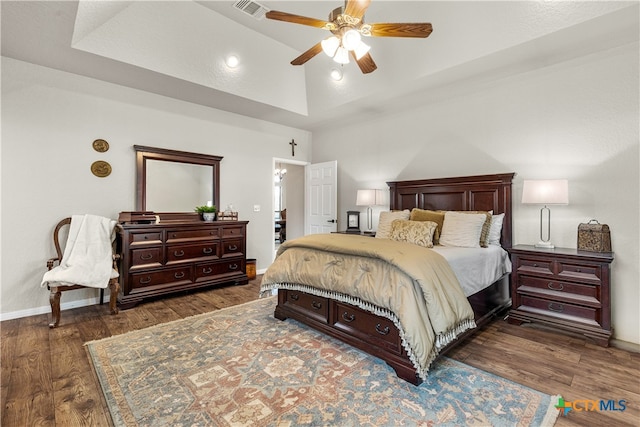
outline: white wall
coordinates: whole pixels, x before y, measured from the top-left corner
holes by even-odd
[[[257,258],[257,269],[264,269],[271,263],[273,246],[272,173],[273,157],[290,158],[289,140],[296,139],[296,161],[310,161],[310,136],[307,132],[187,103],[2,57],[2,186],[0,315],[4,319],[49,311],[48,292],[39,286],[48,258],[55,256],[51,235],[56,222],[72,214],[87,212],[117,219],[119,211],[135,210],[135,159],[134,144],[224,156],[221,166],[221,208],[232,203],[241,220],[248,220],[247,257]],[[62,308],[80,305],[97,296],[96,290],[79,290],[63,294]],[[108,178],[97,178],[90,173],[90,164],[96,160],[106,160],[114,170]],[[101,154],[93,150],[92,141],[101,137],[110,143],[110,150]],[[261,204],[261,212],[255,212],[252,207]],[[194,206],[188,206],[183,210],[190,211]]]
[[[534,244],[539,234],[539,207],[520,204],[523,179],[565,178],[569,180],[570,205],[552,207],[552,241],[558,246],[576,248],[578,224],[594,218],[610,226],[615,260],[612,267],[612,311],[615,339],[640,344],[639,239],[639,96],[638,77],[639,49],[636,43],[623,47],[503,79],[483,88],[443,101],[430,102],[429,92],[424,94],[424,105],[411,111],[400,111],[392,116],[372,117],[370,121],[314,132],[313,162],[338,159],[340,190],[339,197],[340,229],[345,228],[345,211],[356,209],[355,196],[357,188],[386,188],[385,181],[511,172],[517,172],[514,183],[514,244]]]

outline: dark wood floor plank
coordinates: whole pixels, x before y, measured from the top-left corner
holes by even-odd
[[[98,380],[87,356],[84,344],[91,341],[247,302],[258,298],[260,277],[248,284],[186,293],[181,295],[149,301],[114,316],[108,315],[108,304],[84,307],[63,311],[60,328],[48,329],[49,314],[2,322],[0,326],[2,374],[2,426],[49,425],[54,426],[108,426],[111,420]],[[601,348],[583,337],[559,333],[534,326],[518,326],[499,320],[492,323],[446,355],[483,370],[548,394],[561,394],[566,400],[622,398],[632,402],[624,412],[575,412],[558,419],[556,427],[640,425],[640,382],[640,355],[615,348]]]

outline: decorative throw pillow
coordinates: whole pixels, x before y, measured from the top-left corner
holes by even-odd
[[[503,214],[492,215],[491,227],[489,233],[488,245],[500,245],[500,241],[504,217],[505,213],[501,213]]]
[[[433,234],[437,227],[437,223],[429,221],[394,220],[391,225],[390,238],[397,241],[402,241],[429,248],[433,248]]]
[[[454,211],[457,212],[467,214],[485,214],[485,221],[482,228],[481,234],[479,240],[480,247],[488,247],[489,233],[491,225],[492,211]]]
[[[447,211],[445,214],[445,219],[442,232],[440,238],[440,244],[446,246],[469,247],[480,247],[480,238],[483,226],[486,220],[486,215],[483,213],[476,214],[453,211]]]
[[[425,210],[417,208],[413,208],[411,211],[410,218],[408,218],[412,221],[428,221],[435,222],[437,226],[433,236],[433,244],[435,245],[439,244],[439,239],[444,221],[444,211]]]
[[[410,215],[410,210],[404,210],[402,211],[385,211],[380,213],[379,218],[378,228],[376,232],[376,238],[384,238],[388,239],[390,235],[391,227],[392,222],[397,219],[408,220]]]

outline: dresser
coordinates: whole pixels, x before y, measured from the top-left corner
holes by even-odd
[[[522,245],[516,245],[509,250],[513,266],[511,277],[512,308],[508,317],[509,323],[537,322],[551,327],[581,334],[592,339],[601,346],[608,346],[612,334],[610,294],[610,266],[614,258],[613,252],[598,253],[565,248],[545,249]]]
[[[118,250],[122,255],[120,269],[121,274],[120,281],[121,289],[118,301],[120,307],[124,309],[131,308],[145,299],[215,285],[235,285],[248,283],[246,272],[246,231],[247,221],[215,221],[211,222],[199,221],[172,221],[167,223],[141,224],[124,222],[118,236]]]

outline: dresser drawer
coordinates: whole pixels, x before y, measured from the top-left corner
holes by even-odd
[[[219,233],[218,228],[206,228],[208,229],[192,230],[167,230],[167,242],[169,243],[178,241],[189,240],[212,239],[219,237]]]
[[[162,231],[144,232],[134,232],[129,233],[130,245],[133,246],[152,244],[156,244],[158,245],[162,243]]]
[[[130,283],[133,289],[133,290],[160,286],[162,287],[173,286],[192,283],[191,266],[185,266],[183,267],[170,268],[166,269],[135,273],[130,274]]]
[[[597,284],[601,283],[602,274],[600,265],[589,265],[572,263],[562,261],[564,262],[558,262],[558,277],[570,280],[577,280]]]
[[[229,239],[222,242],[222,257],[239,256],[243,255],[243,239]]]
[[[218,257],[218,248],[219,242],[204,242],[204,243],[185,245],[175,245],[167,246],[167,264],[190,261],[197,259],[210,259]]]
[[[581,306],[568,303],[549,300],[541,298],[537,298],[530,296],[522,296],[520,300],[522,305],[517,310],[538,312],[547,316],[583,323],[595,326],[600,324],[601,310],[597,308]]]
[[[324,323],[326,323],[328,318],[328,300],[325,298],[291,290],[278,291],[281,292],[286,292],[285,305],[292,309],[305,313],[306,315]]]
[[[149,267],[161,266],[162,262],[162,247],[152,247],[148,248],[131,249],[131,262],[130,269],[150,268]]]
[[[203,263],[199,263],[196,265],[195,272],[196,281],[203,279],[209,279],[211,276],[222,275],[230,273],[235,273],[244,272],[244,259],[237,259],[235,260],[222,261]]]
[[[243,231],[244,227],[242,226],[225,226],[222,230],[222,236],[223,238],[236,237],[243,237]]]
[[[519,281],[516,293],[522,293],[537,294],[544,297],[554,299],[559,298],[565,300],[570,300],[576,303],[580,303],[599,306],[600,302],[600,288],[597,286],[585,284],[565,282],[521,275]]]
[[[515,267],[517,272],[521,274],[527,274],[525,273],[540,275],[553,275],[553,261],[551,260],[540,259],[530,258],[518,258]]]
[[[398,329],[391,320],[378,317],[353,305],[336,302],[336,308],[333,312],[332,322],[334,327],[369,342],[373,342],[397,353],[400,354],[402,350]]]

